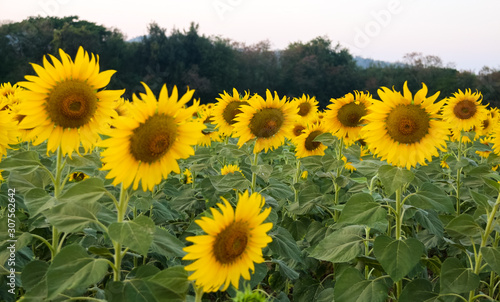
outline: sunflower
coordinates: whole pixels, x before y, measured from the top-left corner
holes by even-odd
[[[88,178],[90,177],[86,174],[82,172],[72,172],[69,177],[69,181],[73,181],[78,182]]]
[[[486,136],[490,135],[495,127],[499,122],[499,116],[497,110],[499,109],[495,108],[491,110],[487,110],[487,114],[485,119],[481,121],[481,123],[477,126],[479,127],[475,127],[476,135],[479,136]]]
[[[308,171],[306,170],[302,172],[301,177],[303,179],[307,179],[308,175]]]
[[[5,110],[12,109],[12,107],[17,105],[19,102],[19,95],[18,97],[19,92],[23,90],[18,84],[11,85],[9,81],[0,85],[0,110]]]
[[[324,133],[328,132],[326,128],[323,124],[312,124],[307,127],[302,134],[297,137],[293,140],[295,147],[296,157],[299,158],[316,155],[324,155],[327,148],[328,147],[320,142],[314,141],[317,136]]]
[[[298,112],[298,118],[302,121],[313,121],[317,119],[318,109],[318,102],[315,98],[314,95],[311,99],[308,94],[307,97],[304,93],[301,98],[294,98],[292,101],[293,104],[298,107],[299,111]]]
[[[443,102],[434,103],[440,92],[426,98],[427,90],[426,84],[413,97],[405,82],[403,95],[399,92],[383,87],[377,91],[382,101],[376,101],[367,109],[371,112],[365,118],[368,124],[363,127],[361,135],[372,153],[381,157],[389,163],[396,166],[409,168],[414,167],[418,164],[425,164],[425,160],[431,161],[433,155],[438,156],[438,149],[444,151],[445,149],[448,129],[446,124],[440,119],[438,114]]]
[[[99,72],[98,57],[90,56],[81,46],[78,51],[74,62],[63,50],[59,50],[61,61],[51,55],[52,65],[44,55],[43,66],[31,64],[38,76],[26,76],[26,81],[18,84],[28,90],[18,92],[21,100],[19,114],[25,116],[18,126],[22,129],[33,129],[29,134],[29,138],[33,140],[33,144],[37,145],[47,140],[47,152],[54,151],[60,146],[63,155],[70,154],[74,151],[79,152],[80,142],[86,152],[90,151],[100,139],[99,134],[107,125],[116,114],[115,108],[117,99],[123,94],[124,90],[100,90],[108,84],[115,71],[111,70]]]
[[[0,98],[7,97],[9,97],[10,95],[14,95],[19,91],[23,89],[17,84],[12,85],[10,82],[8,82],[0,85]]]
[[[221,170],[221,175],[232,174],[238,172],[242,174],[242,172],[238,165],[225,165]]]
[[[352,165],[352,162],[348,162],[346,156],[343,156],[342,159],[343,160],[345,164],[344,163],[344,168],[348,169],[351,172],[356,171],[354,170],[358,170]]]
[[[263,263],[262,249],[273,239],[266,234],[272,227],[272,223],[263,223],[272,210],[268,207],[261,212],[265,202],[264,198],[257,192],[250,195],[247,191],[239,195],[235,211],[228,201],[221,197],[224,203],[219,203],[220,212],[213,208],[210,209],[213,218],[205,217],[195,221],[203,230],[207,234],[185,238],[194,244],[183,249],[188,253],[182,260],[196,260],[184,268],[188,271],[194,271],[187,279],[195,281],[196,285],[206,292],[218,291],[221,286],[224,292],[232,284],[237,290],[241,275],[246,280],[250,279],[250,270],[254,271],[254,263]]]
[[[224,135],[228,136],[232,134],[234,125],[236,121],[235,117],[241,113],[241,105],[248,105],[249,98],[249,94],[247,93],[241,98],[237,90],[233,87],[233,96],[229,95],[225,90],[223,94],[219,94],[221,98],[215,98],[219,101],[213,108],[213,119],[217,129]]]
[[[147,85],[143,83],[147,94],[133,95],[133,103],[130,108],[130,116],[120,116],[113,120],[112,128],[106,133],[109,137],[100,143],[101,147],[108,148],[101,153],[104,165],[102,170],[110,170],[106,178],[114,178],[113,185],[122,183],[125,188],[129,187],[133,181],[133,190],[137,189],[140,181],[144,191],[153,189],[155,185],[161,182],[162,178],[166,178],[171,171],[179,175],[180,171],[177,159],[186,158],[195,153],[191,146],[196,144],[200,137],[205,126],[201,123],[192,121],[193,109],[183,107],[192,97],[194,90],[188,90],[178,101],[178,91],[175,85],[170,96],[165,84],[161,89],[158,100]]]
[[[221,135],[221,134],[218,129],[212,130],[207,129],[208,127],[206,129],[202,130],[202,134],[203,134],[197,144],[201,146],[211,146],[212,141],[213,142],[218,142],[222,140]],[[199,117],[197,121],[205,125],[209,125],[213,123],[214,119],[213,114],[213,109],[210,109],[206,108],[198,111]]]
[[[14,145],[18,143],[19,132],[17,127],[17,123],[15,119],[13,114],[11,114],[9,110],[2,110],[0,113],[0,162],[2,158],[7,154],[7,149],[11,149],[10,145]]]
[[[451,129],[458,131],[464,130],[467,131],[474,127],[474,126],[479,127],[482,121],[487,120],[487,110],[485,105],[481,105],[482,99],[482,94],[479,92],[471,93],[471,89],[466,89],[464,94],[461,90],[453,94],[454,96],[446,99],[446,104],[443,108],[442,114],[444,119],[448,124]]]
[[[193,179],[192,174],[189,169],[185,169],[183,173],[182,172],[183,176],[182,181],[184,184],[191,184],[193,183]]]
[[[253,152],[257,153],[264,149],[266,152],[283,145],[286,137],[292,137],[293,124],[297,117],[298,108],[291,103],[287,101],[285,96],[280,100],[276,92],[274,98],[269,90],[266,91],[266,100],[256,94],[249,101],[250,105],[245,105],[241,106],[241,113],[235,118],[236,122],[234,125],[234,136],[239,137],[238,146],[240,147],[248,141],[255,138],[256,140]]]
[[[293,139],[303,134],[307,127],[307,123],[299,120],[294,122],[292,132],[293,134],[292,139]]]
[[[355,94],[349,93],[344,96],[345,97],[330,100],[331,104],[327,106],[324,119],[324,123],[330,132],[339,138],[343,138],[346,144],[349,145],[358,139],[359,133],[362,127],[363,121],[363,117],[369,113],[368,108],[373,102],[371,95],[367,93],[355,91]]]
[[[118,116],[125,116],[129,115],[129,113],[131,106],[131,102],[128,100],[121,97],[115,101],[116,103],[115,111],[116,111]]]

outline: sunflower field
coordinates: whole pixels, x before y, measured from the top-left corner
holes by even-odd
[[[376,96],[356,90],[330,102],[325,110],[319,110],[316,98],[308,95],[291,99],[268,90],[264,96],[244,91],[221,92],[219,98],[204,104],[193,98],[193,90],[179,91],[176,87],[154,92],[143,82],[143,91],[126,100],[122,98],[124,91],[105,89],[115,71],[99,69],[99,57],[80,48],[74,59],[61,49],[58,57],[46,55],[42,65],[32,64],[35,74],[18,83],[0,85],[0,225],[1,301],[114,301],[118,302],[191,301],[334,301],[338,302],[365,301],[498,301],[500,297],[500,230],[498,210],[500,206],[500,175],[496,171],[500,162],[499,111],[484,104],[480,91],[460,90],[450,96],[430,95],[424,82],[418,91],[410,91],[406,83],[401,87],[380,87]]]

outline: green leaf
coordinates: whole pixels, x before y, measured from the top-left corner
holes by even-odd
[[[316,302],[330,302],[335,300],[333,300],[334,296],[334,288],[326,288],[318,294]]]
[[[310,156],[302,158],[300,160],[301,165],[305,168],[305,170],[309,171],[309,173],[313,173],[318,170],[323,168],[323,164],[321,160],[323,156],[316,155],[312,155],[314,156]]]
[[[133,220],[121,222],[115,222],[111,224],[108,229],[108,232],[111,239],[118,242],[131,249],[138,252],[143,255],[146,255],[150,247],[154,237],[155,229],[155,224],[148,216],[139,216]]]
[[[40,283],[46,278],[46,274],[49,267],[49,263],[39,260],[33,260],[25,266],[23,270],[21,275],[21,279],[23,287],[26,291],[31,291]]]
[[[99,178],[88,178],[75,184],[68,189],[62,192],[58,199],[63,202],[70,202],[74,203],[82,201],[89,203],[94,202],[100,199],[104,195],[105,191],[103,180]]]
[[[475,289],[479,286],[480,280],[479,276],[473,273],[472,270],[463,266],[459,259],[455,258],[447,258],[443,263],[441,268],[440,289],[440,293],[443,294],[455,293],[456,294],[465,293]]]
[[[406,302],[425,301],[437,297],[438,295],[437,293],[433,292],[432,287],[432,283],[425,279],[416,279],[407,284],[404,288],[399,298],[398,302]]]
[[[186,270],[181,266],[175,266],[163,270],[148,279],[149,282],[155,283],[172,292],[177,294],[181,297],[186,294],[190,283],[188,280],[188,275]]]
[[[268,182],[269,178],[270,177],[273,170],[273,166],[266,164],[264,165],[252,165],[251,167],[251,171],[261,178],[266,182]]]
[[[48,263],[38,260],[34,260],[26,265],[23,270],[21,276],[23,287],[26,291],[22,298],[18,301],[34,302],[45,301],[47,296],[47,277],[46,275],[49,267]]]
[[[339,140],[339,139],[328,132],[324,133],[323,133],[315,137],[314,142],[320,142],[326,146],[332,146],[336,144]]]
[[[350,197],[343,209],[338,223],[365,225],[371,228],[374,228],[382,232],[386,230],[388,224],[387,219],[387,211],[379,204],[375,202],[370,194],[364,193],[358,193]]]
[[[294,270],[287,265],[284,261],[276,259],[271,260],[271,262],[279,265],[280,272],[289,279],[291,280],[295,280],[299,277],[299,273]]]
[[[402,168],[392,166],[388,165],[382,165],[378,170],[379,179],[380,179],[384,187],[384,189],[387,195],[392,195],[396,190],[400,188],[404,185],[409,183],[413,180],[415,176],[413,172],[409,170]]]
[[[430,233],[435,235],[439,237],[439,238],[443,238],[444,228],[443,224],[439,218],[437,213],[433,210],[429,210],[425,211],[425,210],[418,209],[414,216],[415,220],[428,230],[429,230]]]
[[[270,232],[269,235],[272,238],[272,242],[268,244],[269,248],[275,253],[283,257],[289,258],[299,262],[302,262],[301,252],[296,243],[293,237],[289,232],[289,231],[284,228],[278,226],[278,227]]]
[[[500,247],[482,247],[480,250],[483,255],[484,259],[486,262],[491,268],[494,271],[498,274],[500,274]]]
[[[377,236],[374,242],[374,254],[384,269],[390,276],[393,281],[396,282],[400,280],[408,274],[415,266],[419,261],[424,250],[424,245],[418,240],[413,238],[409,238],[405,240],[396,240],[385,235]]]
[[[183,251],[185,244],[180,240],[176,237],[171,234],[165,229],[159,228],[157,225],[154,232],[151,248],[152,252],[160,254],[166,257],[182,257],[187,253]]]
[[[24,201],[27,208],[31,216],[33,217],[39,214],[43,211],[51,208],[55,206],[55,198],[47,193],[45,189],[39,188],[31,188],[25,195]]]
[[[163,270],[152,276],[138,279],[139,278],[132,279],[125,282],[108,282],[106,289],[106,295],[109,302],[160,302],[164,301],[181,302],[186,300],[186,296],[189,285],[188,276],[183,267],[176,266]]]
[[[417,192],[409,196],[408,199],[407,204],[411,205],[418,208],[426,210],[434,210],[447,213],[454,213],[454,207],[453,203],[447,193],[440,188],[430,183],[424,183]]]
[[[92,284],[99,282],[104,277],[108,270],[108,262],[104,259],[99,259],[91,258],[82,246],[78,245],[70,245],[63,248],[54,258],[47,272],[48,300],[54,299],[59,294],[68,289],[81,288],[86,288]]]
[[[481,194],[470,189],[469,188],[469,192],[471,196],[478,206],[485,208],[486,210],[491,211],[492,208],[488,201],[489,201],[489,197],[483,194]]]
[[[364,228],[359,226],[348,226],[332,233],[325,237],[317,246],[313,248],[309,256],[321,260],[333,262],[335,263],[348,262],[352,260],[363,253],[364,246],[363,242],[364,238],[360,235],[364,230]]]
[[[318,280],[312,278],[308,276],[299,279],[294,283],[293,294],[293,301],[302,302],[317,301],[315,299],[319,289],[322,287]]]
[[[231,173],[224,175],[220,175],[210,176],[210,180],[214,188],[218,191],[223,192],[227,192],[235,190],[245,191],[251,186],[251,182],[247,179],[240,173]]]
[[[41,165],[39,158],[39,155],[37,151],[25,151],[21,152],[18,152],[11,156],[4,159],[0,162],[0,170],[9,171],[15,171],[20,174],[27,174],[31,173],[40,167]]]
[[[464,213],[458,216],[453,219],[447,224],[445,228],[448,233],[453,236],[457,236],[460,235],[468,237],[476,237],[481,235],[482,229],[476,222],[472,216]]]
[[[48,210],[43,213],[52,225],[56,227],[60,231],[68,233],[81,231],[91,223],[97,221],[96,215],[99,211],[100,205],[96,203],[70,203],[66,202],[58,205]]]
[[[354,268],[349,267],[339,276],[334,288],[334,302],[363,302],[367,301],[374,302],[385,302],[388,296],[388,286],[380,279],[375,281],[373,280],[365,280],[361,275],[359,271]]]

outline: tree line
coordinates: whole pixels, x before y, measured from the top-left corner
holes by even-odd
[[[213,102],[224,90],[230,92],[233,87],[240,91],[264,94],[266,89],[277,91],[279,96],[299,97],[303,94],[315,96],[323,109],[332,98],[337,98],[355,90],[370,92],[376,96],[376,90],[382,86],[393,87],[400,90],[405,80],[413,91],[420,89],[422,81],[428,86],[430,94],[441,90],[441,97],[449,96],[454,92],[468,88],[481,91],[484,97],[484,102],[500,108],[500,71],[485,66],[478,74],[466,71],[459,71],[451,66],[444,66],[440,58],[435,56],[425,56],[420,53],[410,53],[403,58],[404,62],[399,64],[372,64],[367,67],[358,66],[354,57],[349,51],[325,37],[319,37],[307,42],[290,43],[285,50],[272,50],[269,40],[250,45],[224,38],[200,35],[198,25],[194,23],[186,30],[173,29],[170,33],[153,21],[148,27],[148,34],[132,42],[126,41],[122,32],[80,19],[76,16],[62,17],[31,17],[18,23],[5,23],[0,26],[0,82],[17,82],[23,80],[25,75],[35,74],[29,63],[41,64],[43,55],[52,54],[59,58],[58,49],[62,48],[73,57],[81,44],[85,50],[99,55],[101,70],[113,69],[117,71],[108,87],[112,89],[126,89],[125,97],[130,98],[132,94],[143,90],[140,81],[147,83],[156,94],[165,82],[170,89],[175,84],[182,92],[188,87],[196,90],[194,97],[200,99],[202,103]]]

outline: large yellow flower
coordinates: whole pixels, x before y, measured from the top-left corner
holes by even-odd
[[[446,99],[446,104],[443,109],[442,115],[444,120],[448,123],[448,126],[452,129],[459,131],[463,130],[467,131],[474,127],[474,126],[479,127],[482,121],[487,119],[487,112],[486,106],[482,105],[482,94],[479,92],[471,93],[471,89],[466,89],[464,94],[461,90],[453,94],[455,96]]]
[[[327,148],[328,147],[320,142],[314,141],[317,136],[324,133],[328,132],[325,126],[321,124],[313,124],[308,126],[301,135],[300,135],[293,140],[294,146],[295,144],[296,157],[299,158],[316,155],[324,155]]]
[[[330,100],[332,104],[328,105],[323,122],[330,132],[339,138],[343,138],[346,144],[350,144],[357,140],[363,123],[363,117],[368,114],[368,107],[372,104],[373,100],[369,93],[355,91],[355,94],[349,93],[344,96],[345,97]]]
[[[448,129],[446,123],[440,120],[438,113],[441,109],[443,101],[435,103],[439,93],[426,97],[428,91],[425,84],[413,97],[405,82],[403,95],[399,92],[383,87],[377,91],[382,102],[376,101],[367,109],[371,112],[365,118],[367,123],[362,130],[362,135],[368,147],[372,153],[381,157],[389,163],[396,166],[409,168],[414,167],[418,164],[425,164],[425,160],[431,161],[432,156],[438,156],[438,149],[445,151]]]
[[[205,126],[201,123],[192,121],[193,110],[183,107],[192,97],[194,90],[188,90],[178,101],[178,91],[175,85],[170,96],[165,84],[161,89],[158,100],[147,85],[143,83],[147,94],[140,93],[141,100],[133,94],[133,103],[129,109],[130,116],[121,116],[113,120],[113,126],[106,134],[110,137],[100,142],[101,147],[108,148],[102,152],[103,170],[109,170],[106,179],[114,178],[113,185],[122,183],[125,188],[129,187],[133,181],[133,190],[137,189],[140,181],[144,191],[153,189],[156,184],[160,183],[162,179],[167,177],[170,172],[181,173],[176,159],[186,158],[195,153],[191,146],[196,144],[200,137]]]
[[[249,101],[250,105],[245,105],[241,106],[241,113],[235,118],[236,122],[234,125],[234,136],[239,137],[238,144],[240,147],[249,140],[256,139],[253,152],[257,153],[264,149],[266,153],[270,149],[278,148],[279,146],[283,145],[286,137],[290,138],[293,137],[293,130],[294,122],[297,117],[298,108],[290,102],[286,101],[286,96],[280,100],[276,92],[274,98],[269,90],[266,90],[266,101],[259,95],[254,95]]]
[[[237,290],[241,275],[246,280],[250,279],[249,269],[254,273],[254,263],[263,263],[262,249],[273,239],[266,234],[272,227],[272,223],[263,223],[272,210],[268,207],[261,212],[265,202],[264,198],[257,192],[250,195],[247,191],[239,196],[235,212],[227,200],[221,197],[224,203],[219,203],[220,212],[211,207],[212,218],[204,217],[195,221],[203,230],[207,234],[191,237],[187,237],[186,240],[195,243],[183,249],[188,253],[182,260],[196,260],[184,268],[188,271],[195,271],[189,276],[189,280],[195,280],[197,286],[202,287],[205,292],[217,291],[222,286],[225,291],[231,283]]]
[[[229,95],[225,90],[223,94],[220,94],[220,98],[216,98],[218,102],[213,109],[213,121],[216,125],[221,134],[228,136],[232,134],[233,130],[233,127],[236,122],[235,117],[242,112],[240,106],[244,105],[248,105],[249,96],[248,92],[241,98],[237,90],[233,87],[233,96]]]
[[[18,139],[17,138],[19,134],[17,126],[17,121],[14,120],[14,116],[7,110],[1,110],[0,113],[0,162],[2,158],[7,154],[7,149],[11,149],[10,145],[14,145],[18,143]]]
[[[301,98],[294,98],[292,101],[293,104],[298,107],[299,111],[298,112],[299,119],[304,122],[307,121],[313,121],[317,119],[318,109],[318,102],[315,98],[314,95],[311,99],[308,94],[307,97],[304,93]]]
[[[63,155],[70,154],[74,151],[79,152],[80,142],[86,152],[90,151],[100,138],[99,134],[116,114],[115,108],[117,100],[125,90],[100,90],[107,85],[115,71],[111,70],[99,72],[98,58],[91,56],[80,46],[74,62],[63,50],[59,50],[61,61],[51,55],[52,65],[44,55],[43,66],[31,64],[38,76],[26,76],[26,81],[18,84],[28,90],[18,92],[21,102],[19,106],[19,115],[25,116],[19,124],[20,129],[33,129],[29,134],[29,139],[34,139],[33,143],[37,145],[47,140],[47,151],[55,151],[60,145]]]

